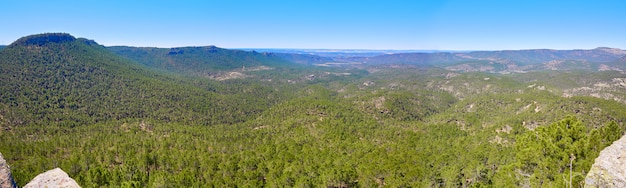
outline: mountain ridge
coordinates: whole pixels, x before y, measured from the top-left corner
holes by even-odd
[[[378,57],[359,57],[369,63],[326,63],[327,67],[308,65],[329,60],[314,56],[235,51],[212,46],[175,48],[148,48],[118,47],[134,58],[120,56],[109,48],[90,40],[59,34],[30,36],[0,51],[0,149],[12,166],[12,174],[20,187],[37,175],[38,170],[62,168],[81,185],[88,187],[242,187],[463,187],[482,186],[505,187],[565,187],[560,178],[575,175],[570,182],[580,184],[593,159],[614,135],[622,134],[625,126],[626,73],[615,69],[620,63],[603,62],[605,71],[596,71],[598,63],[587,59],[561,60],[527,64],[513,60],[526,58],[531,60],[598,55],[590,58],[622,57],[621,52],[608,48],[564,52],[545,50],[498,53],[485,51],[479,59],[465,53],[407,54],[389,54]],[[234,75],[229,79],[205,78],[207,72]],[[514,70],[521,73],[494,74]]]
[[[74,38],[67,34],[44,34],[28,36],[19,40],[0,52],[0,111],[1,123],[9,125],[18,125],[48,123],[64,124],[73,126],[114,119],[141,118],[149,118],[167,121],[194,121],[201,124],[232,123],[249,118],[265,109],[271,102],[274,91],[268,90],[269,86],[252,87],[253,83],[240,85],[259,94],[267,94],[268,98],[237,103],[237,98],[252,94],[230,95],[229,90],[244,89],[233,85],[226,85],[205,80],[201,82],[176,75],[159,72],[116,55],[92,40]],[[216,108],[225,109],[221,114],[207,112]],[[256,106],[233,108],[227,106],[249,105],[252,103]],[[216,117],[223,115],[229,117]]]
[[[71,42],[77,40],[75,37],[67,33],[44,33],[42,34],[37,34],[24,37],[21,38],[10,44],[9,47],[19,45],[23,45],[28,46],[33,45],[42,46],[49,43],[60,43]]]
[[[505,50],[483,51],[456,51],[449,52],[445,51],[423,52],[391,53],[373,55],[364,50],[362,50],[355,54],[353,50],[326,50],[322,51],[310,50],[290,50],[286,49],[274,50],[278,52],[292,52],[297,54],[285,53],[281,56],[293,62],[305,63],[310,65],[331,66],[341,66],[346,67],[355,66],[360,67],[367,66],[390,65],[394,64],[398,65],[429,66],[444,68],[450,70],[466,72],[472,72],[476,71],[483,72],[502,73],[536,71],[545,70],[564,70],[575,69],[596,70],[624,70],[626,66],[614,63],[626,55],[626,51],[616,48],[602,47],[598,47],[593,49],[578,49],[566,50],[544,49]],[[563,68],[553,65],[561,65],[563,62],[567,62]],[[380,53],[377,50],[372,52]],[[273,53],[270,48],[268,51]]]
[[[288,66],[289,62],[283,59],[264,53],[251,52],[239,50],[232,50],[221,48],[214,46],[190,47],[164,48],[138,47],[118,46],[106,47],[115,54],[147,66],[163,70],[175,72],[192,74],[204,77],[208,77],[217,74],[218,72],[225,71],[247,67],[252,67],[265,66],[269,67]]]
[[[458,71],[476,71],[500,73],[532,71],[559,68],[550,65],[557,61],[584,62],[584,69],[598,69],[599,63],[610,63],[610,67],[606,68],[604,64],[602,70],[625,70],[626,66],[612,63],[626,61],[626,51],[617,48],[599,47],[592,49],[574,49],[570,50],[536,49],[479,51],[441,52],[394,53],[377,55],[370,55],[363,50],[359,51],[364,57],[358,57],[353,50],[328,50],[318,52],[314,50],[290,50],[282,49],[281,53],[234,50],[210,46],[195,46],[164,48],[124,46],[111,46],[105,47],[117,55],[118,55],[147,66],[163,70],[181,73],[190,73],[198,76],[213,77],[221,72],[245,67],[264,66],[273,67],[293,64],[310,65],[318,65],[345,66],[355,62],[367,66],[389,64],[403,64],[440,67]],[[66,33],[55,34],[45,33],[22,38],[8,46],[20,44],[37,46],[49,42],[67,42],[75,40],[82,40],[87,43],[98,44],[86,39],[77,39]],[[336,53],[332,56],[327,56],[322,53]],[[345,56],[339,55],[343,53],[350,53]],[[309,54],[304,54],[299,51],[305,51]],[[580,66],[575,63],[570,66]]]

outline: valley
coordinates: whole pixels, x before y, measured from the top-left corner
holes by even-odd
[[[39,173],[58,167],[84,187],[480,187],[566,187],[571,176],[573,185],[582,186],[587,173],[602,149],[621,137],[626,127],[626,50],[602,47],[586,50],[426,51],[289,50],[229,49],[214,46],[167,48],[104,46],[93,40],[75,37],[65,33],[47,33],[23,37],[0,50],[0,151],[7,161],[18,185],[22,186]]]

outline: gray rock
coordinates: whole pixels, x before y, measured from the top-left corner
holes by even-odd
[[[595,159],[595,161],[585,179],[585,187],[626,187],[626,136],[624,136],[601,151],[599,157]]]
[[[5,188],[15,188],[17,187],[15,182],[13,178],[11,173],[10,168],[3,157],[3,156],[0,152],[0,187]]]
[[[32,180],[23,187],[26,188],[36,188],[43,187],[76,188],[81,188],[74,179],[70,178],[68,174],[59,168],[55,168],[44,173],[38,175]]]

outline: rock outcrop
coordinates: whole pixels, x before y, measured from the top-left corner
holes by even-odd
[[[585,179],[585,187],[626,187],[626,136],[624,136],[616,141],[611,145],[607,147],[601,151],[599,157],[595,159],[595,161]]]
[[[70,178],[68,174],[59,168],[55,168],[44,173],[38,175],[32,180],[23,187],[25,188],[29,188],[50,187],[74,188],[81,188],[78,184],[74,179]]]
[[[0,187],[5,188],[13,188],[17,187],[11,173],[10,168],[3,157],[3,156],[0,152]]]
[[[43,33],[45,34],[30,35],[32,36],[23,37],[19,39],[10,45],[9,47],[13,47],[17,45],[32,46],[41,46],[45,45],[49,43],[62,43],[75,41],[76,39],[75,37],[69,34],[65,33]]]

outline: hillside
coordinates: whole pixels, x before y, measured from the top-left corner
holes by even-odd
[[[23,37],[0,51],[0,151],[7,161],[18,185],[22,186],[44,170],[62,168],[83,187],[451,187],[566,187],[571,176],[572,184],[580,184],[601,150],[622,135],[626,126],[626,73],[619,70],[599,70],[603,66],[618,67],[621,50],[602,48],[584,51],[561,51],[541,50],[486,52],[464,52],[391,54],[350,59],[363,61],[334,66],[336,62],[313,65],[330,59],[313,55],[262,53],[223,49],[214,47],[154,48],[124,47],[104,47],[94,41],[59,32]]]
[[[0,52],[0,104],[2,123],[9,126],[50,123],[77,125],[90,124],[96,122],[129,118],[147,118],[168,121],[192,121],[200,124],[233,123],[247,119],[255,112],[259,112],[268,107],[281,94],[275,95],[273,89],[259,86],[253,83],[236,85],[223,85],[206,80],[201,83],[177,76],[152,71],[143,66],[119,57],[111,53],[105,48],[92,41],[84,39],[77,39],[68,34],[53,33],[25,37],[18,40]],[[249,100],[246,105],[237,101],[240,99],[253,94],[266,94],[267,98]],[[248,88],[250,94],[242,93],[232,94],[231,90],[239,90]],[[217,109],[222,109],[220,113],[210,113]]]
[[[106,48],[118,55],[129,59],[149,67],[172,72],[179,73],[189,74],[206,77],[213,77],[224,71],[247,68],[270,67],[288,67],[291,63],[283,59],[267,53],[261,53],[236,50],[232,50],[220,48],[214,46],[196,47],[163,48],[130,47],[122,46],[115,46]]]
[[[165,122],[148,118],[98,123],[71,129],[55,126],[28,126],[14,127],[10,133],[0,134],[7,142],[0,143],[5,155],[20,156],[18,160],[12,161],[16,179],[30,179],[39,172],[30,170],[42,165],[46,168],[62,167],[83,186],[196,186],[205,185],[228,187],[243,185],[256,186],[380,186],[478,186],[482,185],[503,186],[511,185],[560,186],[563,182],[549,177],[568,173],[559,171],[565,164],[556,156],[525,156],[527,150],[537,149],[532,141],[516,142],[538,132],[568,131],[560,125],[575,125],[585,143],[603,136],[619,134],[623,131],[624,105],[612,101],[587,97],[561,97],[555,87],[517,81],[523,79],[480,73],[456,74],[442,70],[402,68],[382,71],[357,79],[335,79],[295,89],[297,97],[285,100],[245,122],[229,125],[196,126],[192,123]],[[596,142],[595,148],[582,147],[577,157],[575,173],[585,173],[601,149],[610,143],[610,138]],[[527,163],[550,163],[546,170],[523,165]],[[518,176],[520,172],[535,174],[541,178],[537,180]],[[18,135],[37,134],[22,141]],[[92,148],[93,153],[79,153],[85,148]],[[41,151],[40,156],[27,154]],[[549,148],[556,153],[562,150]],[[65,150],[54,151],[59,146]],[[66,140],[82,140],[70,143]]]

